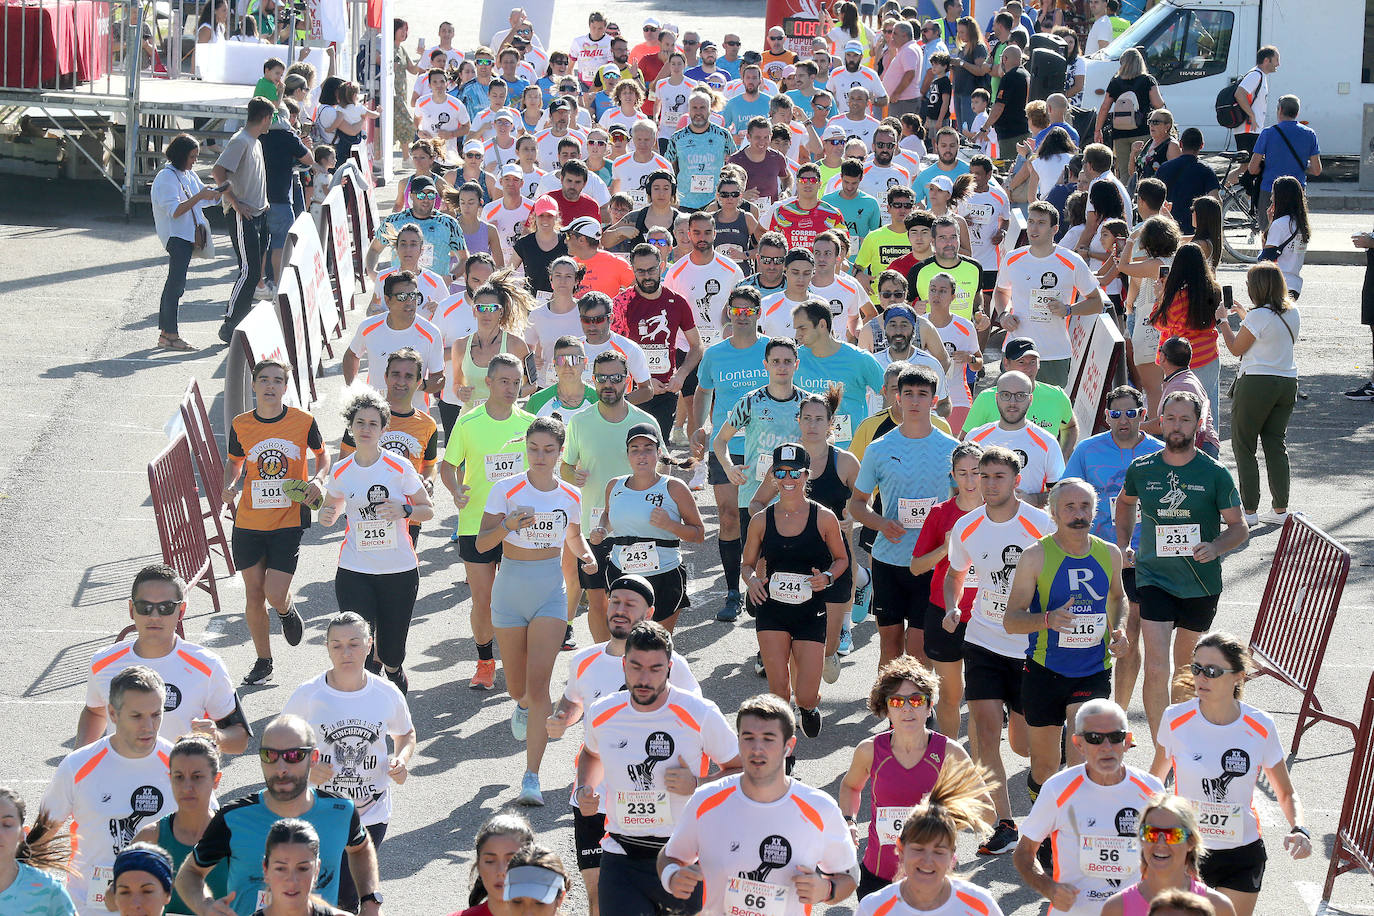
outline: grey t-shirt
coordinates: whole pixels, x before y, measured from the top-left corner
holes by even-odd
[[[240,129],[228,141],[216,162],[227,171],[233,196],[256,215],[260,215],[268,207],[265,165],[259,140],[245,129]]]

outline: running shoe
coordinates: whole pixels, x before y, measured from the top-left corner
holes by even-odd
[[[275,295],[275,291],[273,287],[264,282],[260,282],[255,289],[254,294],[254,300],[271,300]]]
[[[798,712],[801,729],[804,735],[810,738],[814,738],[818,736],[822,728],[823,718],[819,708],[809,710],[799,707]]]
[[[861,565],[855,573],[856,581],[856,590],[850,616],[852,624],[858,624],[865,620],[869,614],[872,594],[871,576]]]
[[[577,644],[574,637],[572,627],[570,624],[566,626],[565,635],[561,648],[562,651],[571,651],[577,649]]]
[[[1281,513],[1270,510],[1258,514],[1258,520],[1263,523],[1268,525],[1283,526],[1287,521],[1289,514],[1287,511]]]
[[[723,607],[716,614],[715,619],[720,622],[734,622],[740,615],[742,603],[741,593],[737,591],[728,591]]]
[[[1356,388],[1350,389],[1343,392],[1344,396],[1349,399],[1359,401],[1374,401],[1374,381],[1369,381]]]
[[[394,671],[386,670],[386,677],[390,681],[397,687],[404,696],[408,695],[408,678],[403,668],[398,668]]]
[[[304,627],[302,618],[293,606],[286,614],[277,614],[281,625],[283,634],[288,644],[293,647],[299,645],[303,638]]]
[[[478,659],[476,671],[469,684],[470,689],[476,689],[489,690],[493,689],[496,670],[496,659]]]
[[[849,627],[844,627],[841,632],[837,650],[837,655],[842,656],[846,656],[852,652],[854,648],[852,633]]]
[[[707,465],[703,462],[698,462],[689,483],[690,490],[695,491],[699,491],[704,490],[707,484]]]
[[[686,430],[684,426],[675,426],[670,430],[669,444],[678,447],[685,447],[688,441]]]
[[[545,804],[540,787],[538,774],[533,772],[526,772],[521,783],[521,790],[516,803],[525,806],[544,806]]]
[[[1013,850],[1019,841],[1019,833],[1013,820],[1008,819],[1000,819],[990,837],[979,846],[978,855],[1001,855]]]
[[[253,667],[243,679],[241,684],[250,686],[261,684],[269,680],[273,672],[273,660],[269,658],[257,658]]]
[[[838,653],[826,657],[823,667],[822,674],[823,680],[828,684],[832,684],[836,683],[840,675],[840,662]]]
[[[761,653],[756,653],[754,661],[754,674],[759,677],[764,677],[766,673],[765,667],[761,657]]]
[[[460,536],[457,522],[455,522],[454,529],[450,536],[450,543],[459,543]]]
[[[526,740],[529,712],[528,708],[522,707],[517,703],[510,720],[510,725],[512,733],[515,739],[522,742]]]
[[[1249,528],[1257,527],[1260,521],[1258,513],[1243,513],[1243,519],[1248,529]]]

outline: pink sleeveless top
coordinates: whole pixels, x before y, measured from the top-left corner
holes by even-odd
[[[1149,909],[1150,901],[1145,900],[1140,890],[1140,884],[1138,883],[1128,888],[1123,899],[1123,916],[1147,916]],[[1192,893],[1205,897],[1210,889],[1202,882],[1192,877],[1189,889]]]
[[[929,732],[926,752],[913,768],[906,768],[896,759],[891,746],[891,731],[875,736],[870,784],[872,813],[863,863],[865,869],[888,882],[895,877],[898,866],[896,845],[881,845],[878,833],[878,812],[879,808],[900,807],[909,810],[921,802],[933,787],[939,776],[947,745],[947,738],[938,732]]]

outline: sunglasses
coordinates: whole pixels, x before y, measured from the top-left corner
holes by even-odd
[[[501,311],[501,307],[500,303],[483,303],[474,305],[474,310],[479,313],[495,313]]]
[[[798,179],[798,184],[815,184],[819,183],[820,178],[813,176],[805,176]]]
[[[403,302],[407,302],[414,301],[418,302],[423,300],[422,294],[418,291],[409,291],[393,294],[390,298]]]
[[[660,247],[665,247],[671,245],[670,240],[658,238],[646,239],[649,244]]]
[[[1105,741],[1115,745],[1124,744],[1127,738],[1128,733],[1123,730],[1108,732],[1083,732],[1078,734],[1089,744],[1095,746],[1100,745]]]
[[[1166,120],[1158,119],[1151,119],[1146,122],[1151,126],[1164,125],[1168,125],[1172,123],[1172,122]]]
[[[1190,835],[1189,830],[1182,825],[1168,828],[1145,825],[1140,829],[1140,836],[1143,842],[1154,844],[1162,843],[1171,846],[1183,844]]]
[[[695,40],[687,40],[683,42],[685,47],[694,47],[699,45],[699,41]]]
[[[833,139],[826,141],[829,145],[843,146],[847,141],[843,139]]]
[[[280,759],[289,764],[298,764],[307,759],[314,750],[314,747],[304,747],[281,749],[262,747],[259,752],[260,761],[267,764],[275,764]]]
[[[415,199],[422,200],[427,200],[431,201],[437,198],[437,193],[432,191],[418,191],[413,195]]]
[[[916,709],[927,707],[930,701],[928,696],[919,693],[907,696],[897,695],[892,695],[887,698],[886,703],[889,709],[899,709],[906,706]]]
[[[489,66],[493,64],[493,60],[488,58],[478,58],[473,62],[478,65],[485,65]]]
[[[760,264],[778,265],[784,263],[784,257],[761,257],[758,259]]]
[[[728,316],[733,317],[739,317],[754,316],[758,314],[760,310],[758,307],[751,306],[739,307],[732,306],[727,309]]]
[[[1235,669],[1223,668],[1217,665],[1192,663],[1189,667],[1194,676],[1201,676],[1211,679],[1217,679],[1226,674],[1231,674],[1240,673],[1241,669]]]
[[[890,210],[894,209],[907,210],[913,209],[914,205],[912,202],[892,202],[888,204]]]
[[[719,197],[732,199],[740,197],[742,192],[738,191],[729,192],[719,191],[718,194]]]
[[[905,294],[900,291],[894,290],[883,291],[879,294],[881,299],[888,300],[895,300],[902,299]]]
[[[588,140],[588,146],[603,146],[607,145],[607,141],[603,140]]]
[[[626,377],[622,372],[615,374],[594,374],[594,380],[600,384],[618,384],[624,381]]]
[[[1132,408],[1123,410],[1113,409],[1107,411],[1108,417],[1112,419],[1120,419],[1123,415],[1129,419],[1134,419],[1138,416],[1143,416],[1146,412],[1145,408]]]
[[[465,153],[464,156],[465,159],[482,159],[484,155],[483,153],[474,152],[472,153]]]
[[[730,47],[737,47],[741,46],[741,42],[737,41],[724,41],[725,46]]]
[[[893,142],[875,142],[874,144],[875,148],[884,148],[888,149],[895,148],[896,144]]]
[[[183,602],[179,601],[152,602],[141,600],[132,601],[134,612],[140,616],[151,616],[155,613],[159,616],[165,617],[175,615]]]
[[[779,480],[786,479],[800,479],[805,472],[803,469],[781,468],[775,468],[772,473],[775,478]]]
[[[599,324],[604,323],[609,320],[609,316],[604,314],[602,315],[581,315],[580,319],[582,323]]]
[[[642,30],[645,34],[655,33],[659,30],[657,28],[649,26],[645,26]]]
[[[554,365],[562,367],[573,367],[583,365],[586,361],[585,356],[577,354],[554,355]]]

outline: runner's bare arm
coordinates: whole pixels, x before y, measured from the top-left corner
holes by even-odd
[[[1194,549],[1194,559],[1200,562],[1210,562],[1242,546],[1248,541],[1249,533],[1248,526],[1244,523],[1241,506],[1234,506],[1222,511],[1222,521],[1226,526],[1217,538],[1212,541],[1197,545]]]
[[[663,519],[655,520],[651,514],[651,521],[656,525],[676,533],[682,541],[690,543],[703,543],[705,539],[705,526],[692,493],[685,483],[671,476],[668,480],[668,491],[678,508],[682,521],[677,523],[668,518],[669,525],[660,524]],[[656,507],[655,514],[661,509]]]
[[[379,888],[378,866],[376,850],[370,838],[365,836],[364,842],[345,849],[349,869],[360,899],[365,898],[375,893]],[[362,903],[359,916],[378,916],[381,910],[380,905],[371,901]]]
[[[1044,549],[1037,543],[1026,549],[1016,567],[1003,621],[1004,628],[1010,634],[1030,634],[1051,628],[1051,623],[1055,615],[1068,615],[1068,622],[1072,624],[1072,613],[1059,608],[1048,614],[1030,609],[1035,596],[1037,583],[1044,561]]]
[[[341,369],[345,386],[351,385],[357,375],[359,369],[360,363],[359,357],[351,350],[345,350],[341,363]]]

